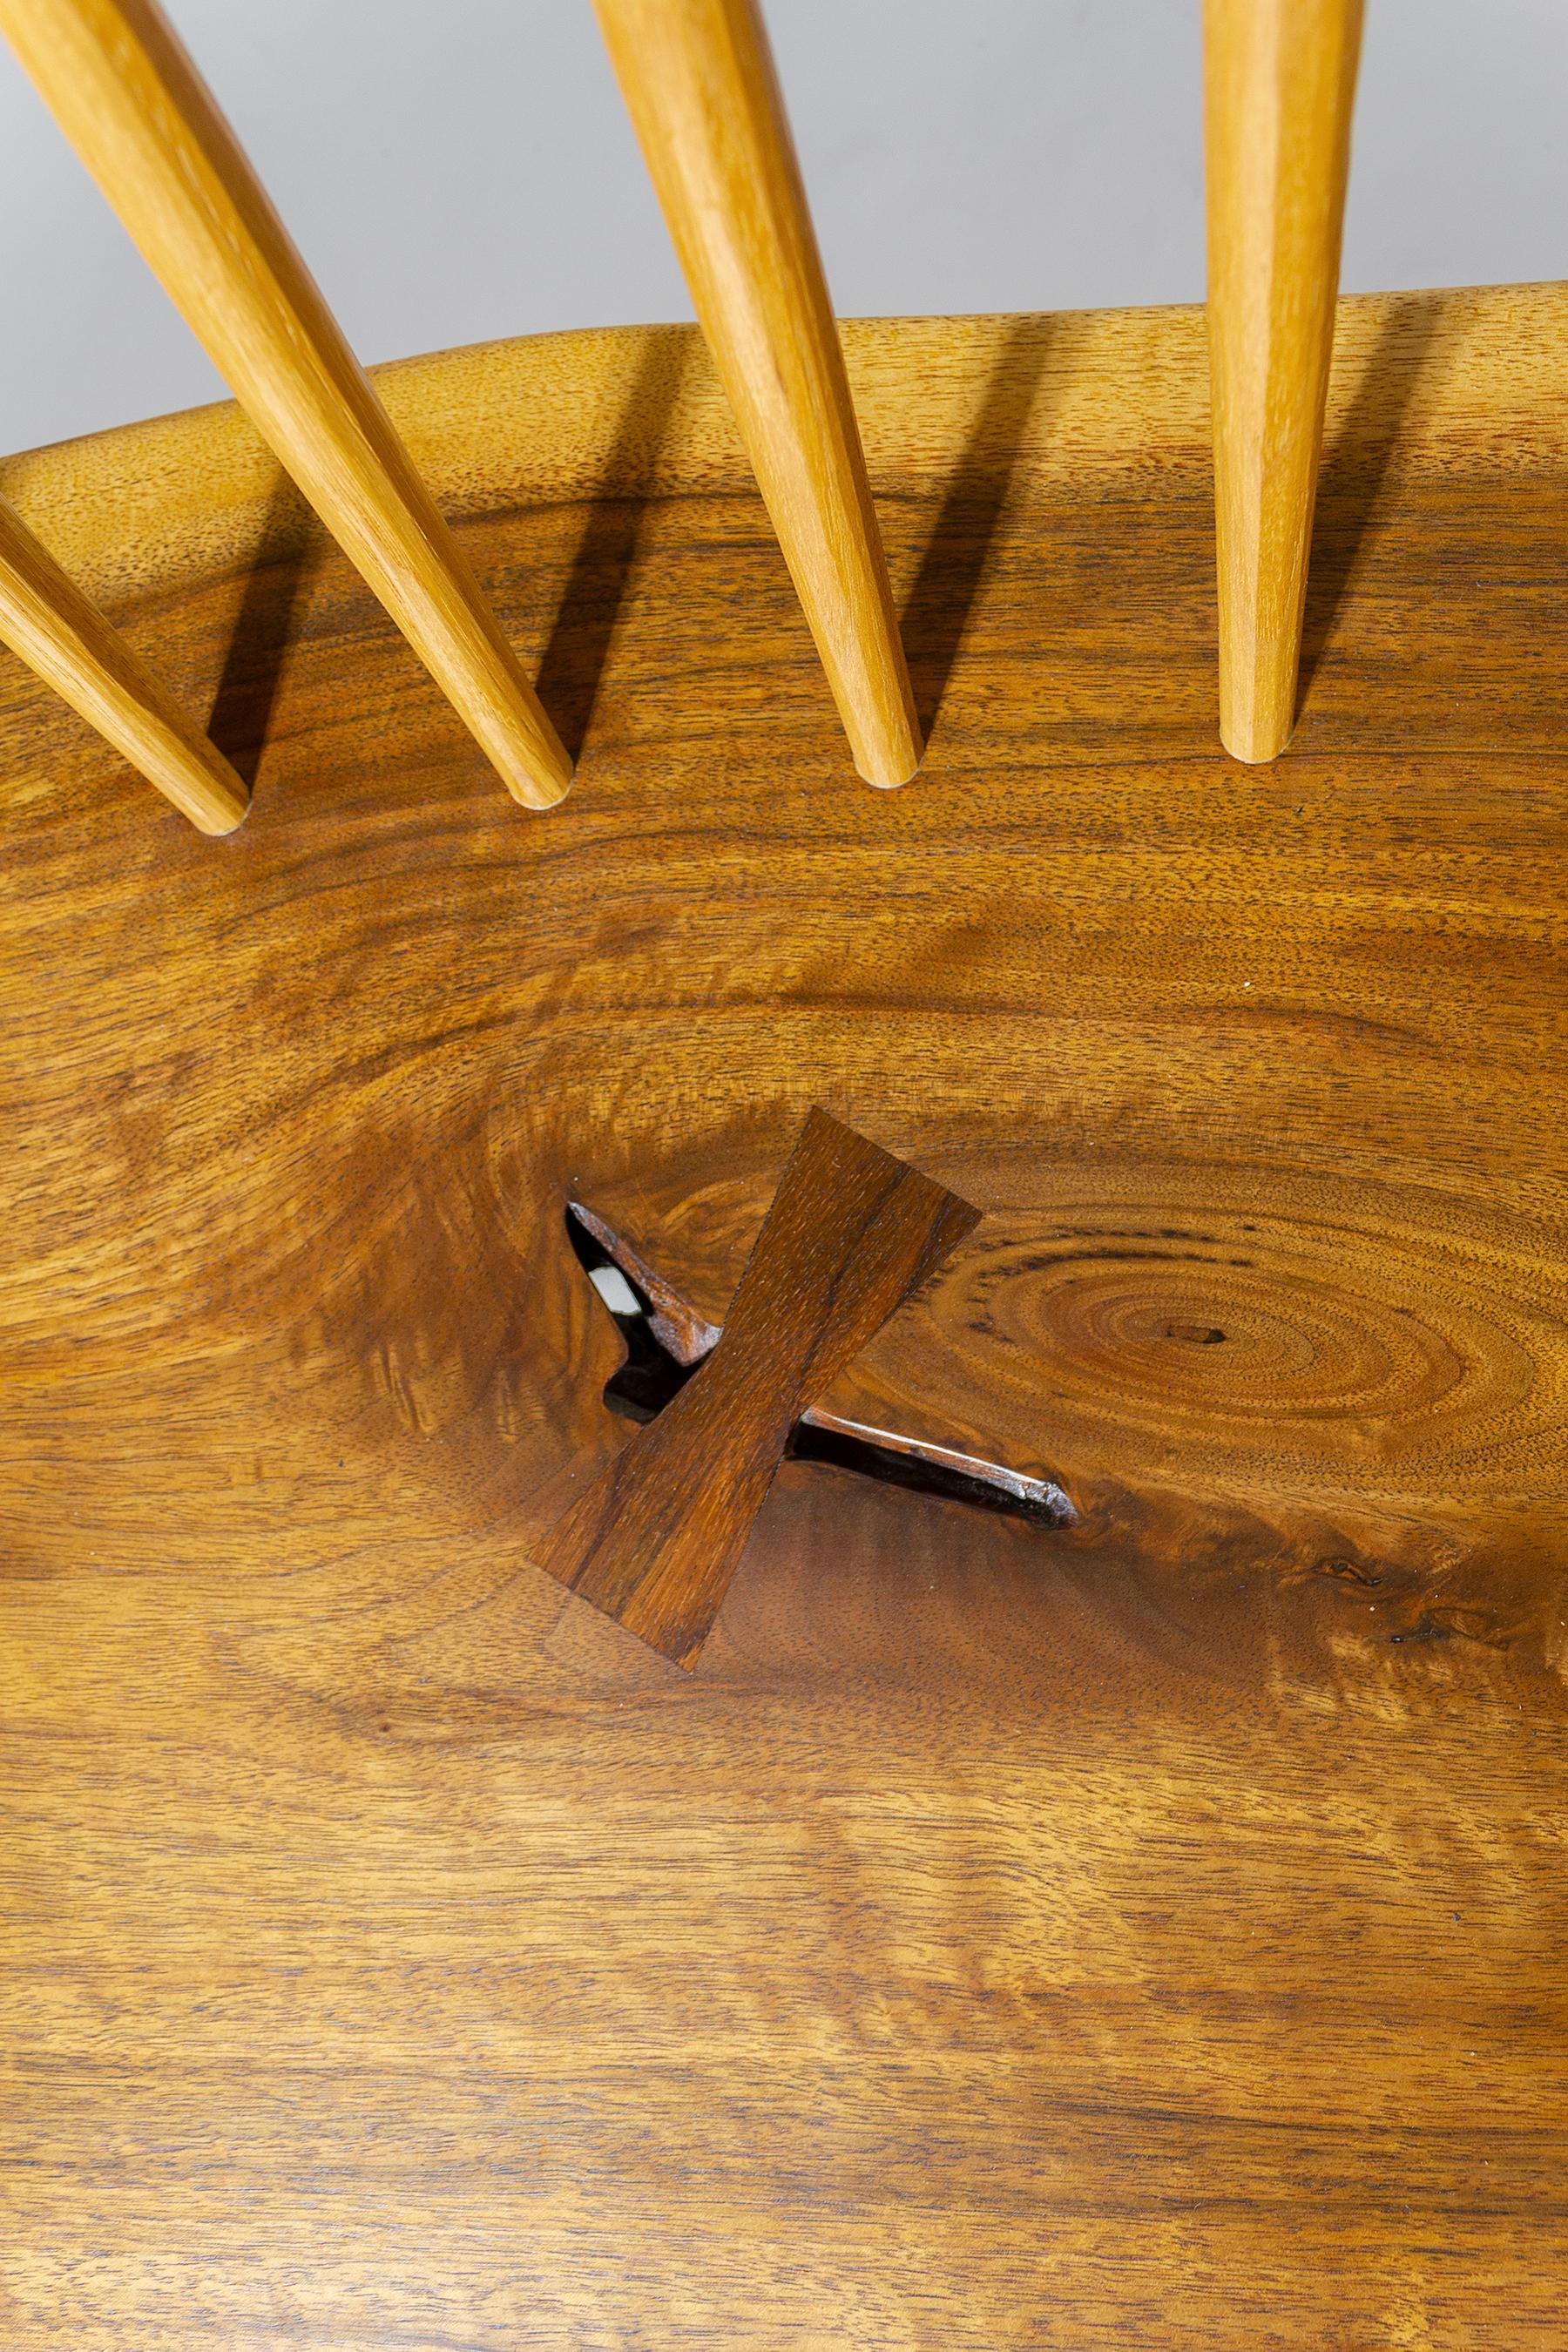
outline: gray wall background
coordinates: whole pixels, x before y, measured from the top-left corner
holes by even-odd
[[[362,357],[368,362],[519,332],[690,316],[585,0],[173,0],[172,13]],[[1203,281],[1198,0],[770,0],[769,21],[837,308],[847,314],[1048,309],[1201,299]],[[1568,276],[1568,0],[1370,0],[1344,257],[1347,290]],[[10,327],[0,381],[0,449],[14,450],[221,396],[222,388],[6,51],[0,50],[0,312]]]

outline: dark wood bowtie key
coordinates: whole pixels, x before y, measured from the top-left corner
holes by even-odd
[[[681,1391],[630,1443],[531,1550],[535,1562],[666,1655],[689,1667],[711,1627],[798,1417],[980,1219],[978,1209],[816,1108],[810,1112],[753,1247],[718,1344]]]

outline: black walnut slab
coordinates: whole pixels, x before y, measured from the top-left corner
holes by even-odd
[[[376,382],[580,766],[558,816],[519,812],[405,644],[229,406],[0,462],[4,493],[256,784],[245,826],[201,838],[19,663],[0,656],[0,1375],[1,2343],[10,2352],[1563,2352],[1568,2286],[1568,287],[1347,299],[1337,325],[1300,724],[1272,768],[1242,769],[1215,742],[1212,448],[1201,312],[847,323],[847,359],[931,750],[907,789],[859,792],[810,635],[696,328],[565,335],[396,364]],[[1058,1474],[1080,1517],[1057,1535],[806,1462],[784,1464],[700,1662],[686,1676],[530,1564],[521,1515],[558,1475],[593,1475],[626,1439],[601,1400],[621,1347],[571,1250],[561,1204],[581,1192],[710,1321],[723,1318],[800,1122],[820,1102],[985,1209],[985,1221],[824,1395],[832,1412]]]

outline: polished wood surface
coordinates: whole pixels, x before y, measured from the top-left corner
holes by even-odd
[[[833,311],[763,20],[755,0],[595,0],[596,12],[683,270],[820,654],[861,776],[884,789],[907,782],[921,764],[921,736]]]
[[[1221,739],[1240,761],[1268,762],[1285,747],[1295,722],[1308,570],[1335,313],[1363,0],[1204,0],[1209,324],[1214,388]]]
[[[389,369],[378,384],[560,725],[583,745],[570,825],[521,825],[405,645],[228,408],[0,465],[16,507],[255,782],[251,818],[225,842],[198,838],[14,661],[0,658],[5,1213],[0,1223],[5,2173],[0,2336],[21,2352],[879,2346],[1101,2352],[1558,2352],[1568,2265],[1568,1224],[1563,1174],[1568,671],[1562,612],[1568,294],[1520,290],[1344,304],[1330,403],[1299,731],[1274,767],[1240,771],[1213,741],[1212,500],[1202,314],[851,325],[845,346],[931,749],[918,791],[862,794],[725,399],[694,330],[561,338]],[[566,1236],[567,1202],[587,1201],[717,1321],[813,1102],[984,1208],[986,1221],[828,1393],[835,1409],[1059,1475],[1082,1517],[1043,1531],[803,1463],[783,1466],[697,1671],[682,1675],[530,1564],[535,1509],[626,1441],[601,1401],[617,1343]]]
[[[814,1107],[809,1112],[752,1251],[717,1345],[679,1394],[593,1479],[531,1551],[536,1563],[662,1654],[689,1669],[709,1635],[797,1420],[979,1220],[978,1210]]]
[[[72,143],[226,381],[448,697],[516,800],[532,808],[548,808],[570,788],[571,762],[446,524],[226,122],[155,0],[0,0],[0,26]]]
[[[178,706],[93,604],[83,595],[8,502],[0,497],[0,641],[5,644],[205,834],[226,834],[242,822],[248,805],[247,788],[229,763]]]

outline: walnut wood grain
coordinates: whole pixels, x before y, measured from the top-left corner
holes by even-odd
[[[536,1563],[662,1654],[690,1668],[711,1628],[797,1419],[980,1219],[973,1206],[814,1107],[808,1116],[759,1234],[717,1345],[687,1385],[576,1499],[531,1552]]]
[[[228,762],[142,665],[101,613],[78,588],[5,499],[0,497],[0,638],[205,834],[227,834],[243,821],[249,803],[246,786]]]
[[[569,790],[572,764],[462,554],[237,140],[155,0],[0,0],[0,26],[68,138],[222,375],[444,690],[517,801],[533,808],[550,807]]]
[[[0,1451],[0,2048],[6,2053],[0,2337],[17,2352],[899,2346],[900,2352],[1560,2351],[1567,2276],[1568,1255],[1561,1108],[1568,1089],[1568,659],[1563,627],[1568,289],[1346,299],[1335,341],[1297,735],[1274,766],[1240,771],[1215,743],[1212,467],[1202,313],[847,324],[844,345],[919,692],[939,703],[918,791],[847,792],[843,736],[723,394],[695,328],[568,336],[398,365],[376,383],[521,651],[584,730],[570,825],[521,826],[407,646],[231,406],[0,463],[6,495],[182,702],[256,766],[252,816],[226,842],[202,840],[10,656],[0,656],[0,1098],[5,1107]],[[986,1221],[827,1392],[829,1407],[1058,1474],[1082,1516],[1048,1534],[803,1463],[780,1469],[700,1665],[686,1676],[526,1562],[535,1493],[597,1472],[626,1437],[600,1401],[619,1346],[566,1243],[564,1204],[585,1199],[717,1322],[813,1102],[986,1210]]]
[[[763,23],[756,0],[595,0],[600,24],[701,324],[733,408],[863,779],[884,789],[906,783],[919,769],[922,747],[859,435],[825,277]]]
[[[1207,186],[1208,310],[1214,390],[1221,740],[1236,758],[1253,763],[1276,758],[1293,731],[1313,516],[1332,341],[1363,0],[1205,0],[1205,167]]]

